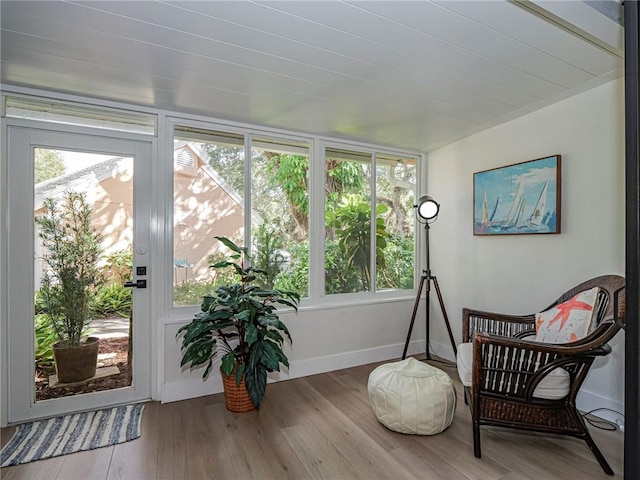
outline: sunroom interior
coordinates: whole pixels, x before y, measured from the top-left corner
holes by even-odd
[[[430,270],[436,275],[448,315],[432,300],[427,334],[424,308],[419,308],[407,353],[456,361],[445,323],[450,321],[456,343],[461,341],[463,307],[517,314],[539,311],[565,291],[590,278],[606,274],[625,275],[625,65],[623,16],[620,2],[29,2],[1,2],[2,155],[0,268],[1,320],[0,422],[3,427],[38,418],[132,401],[174,402],[222,393],[222,381],[216,374],[203,381],[201,369],[182,368],[178,330],[198,312],[198,295],[183,298],[184,286],[209,278],[208,261],[221,251],[213,236],[231,236],[247,245],[288,228],[287,239],[277,247],[288,255],[277,273],[282,284],[298,290],[302,297],[299,310],[280,312],[294,340],[286,349],[290,367],[269,377],[272,383],[400,358],[425,263],[425,231],[411,208],[420,196],[428,194],[440,203],[439,217],[429,228]],[[117,393],[48,403],[33,401],[33,329],[18,326],[17,317],[33,316],[38,266],[33,261],[38,236],[30,219],[37,208],[33,177],[34,148],[108,154],[110,158],[134,158],[132,217],[133,266],[145,266],[148,289],[133,289],[137,387],[120,398]],[[561,159],[560,232],[552,234],[475,235],[474,173],[558,155]],[[371,254],[359,275],[338,270],[327,231],[340,230],[336,204],[330,181],[348,182],[350,173],[335,170],[336,164],[365,169],[369,177],[359,188],[370,217],[377,215],[376,202],[385,203],[390,235],[402,237],[409,259],[393,252],[383,268]],[[625,335],[623,331],[611,341],[612,353],[596,362],[578,395],[578,408],[614,422],[625,417]],[[304,159],[303,204],[287,201],[282,186],[296,171],[273,175],[273,158]],[[304,268],[294,269],[293,239],[304,246]],[[279,195],[269,197],[266,184],[279,177]],[[216,201],[194,194],[197,188],[215,190]],[[398,210],[387,196],[392,189],[406,208]]]

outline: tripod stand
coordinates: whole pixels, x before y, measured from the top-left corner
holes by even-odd
[[[415,301],[409,329],[407,335],[402,357],[403,361],[406,357],[407,352],[423,289],[426,283],[426,307],[425,311],[426,317],[426,359],[430,361],[431,357],[429,350],[430,328],[430,286],[433,281],[452,347],[455,355],[457,355],[457,350],[442,296],[436,276],[431,275],[429,251],[429,224],[425,221],[425,230],[426,258],[427,268],[423,272]]]

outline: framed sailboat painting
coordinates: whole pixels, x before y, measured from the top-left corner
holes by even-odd
[[[554,234],[559,234],[561,222],[561,155],[555,155],[480,172],[474,173],[474,235]]]

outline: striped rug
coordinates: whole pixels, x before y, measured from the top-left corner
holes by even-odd
[[[133,440],[140,436],[140,422],[144,404],[135,404],[102,410],[70,415],[32,422],[19,425],[13,437],[0,453],[1,467],[5,467],[81,451],[89,450]]]

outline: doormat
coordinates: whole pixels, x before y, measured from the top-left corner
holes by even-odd
[[[75,414],[27,423],[19,425],[13,437],[0,453],[1,467],[5,467],[68,454],[117,444],[136,439],[140,436],[140,423],[144,404],[136,404],[95,411]]]

